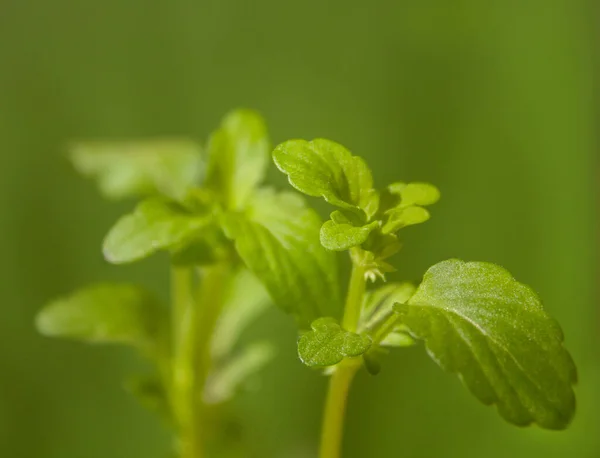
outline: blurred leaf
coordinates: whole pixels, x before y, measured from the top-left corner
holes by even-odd
[[[356,246],[362,245],[367,239],[373,230],[379,227],[379,222],[375,221],[364,226],[358,227],[346,223],[338,224],[332,220],[324,223],[320,231],[320,239],[321,243],[326,249],[334,251],[344,251]]]
[[[403,228],[410,225],[420,224],[426,221],[430,218],[429,212],[424,208],[417,206],[411,206],[407,207],[401,207],[391,211],[388,220],[382,228],[382,234],[389,234],[394,233]]]
[[[290,184],[300,191],[310,196],[322,197],[328,202],[341,208],[360,211],[366,215],[367,219],[377,211],[378,196],[373,187],[373,178],[369,168],[362,158],[353,155],[342,145],[326,139],[316,139],[309,142],[302,140],[291,140],[278,145],[272,155],[277,166],[283,173],[287,174]]]
[[[398,348],[414,346],[416,343],[415,339],[411,337],[408,333],[408,329],[405,331],[401,331],[402,328],[398,328],[386,336],[379,344],[383,347],[393,347]]]
[[[535,422],[546,429],[564,429],[575,413],[575,398],[572,387],[577,377],[574,363],[563,345],[563,336],[558,324],[545,313],[538,297],[530,288],[516,281],[505,269],[489,263],[448,260],[431,267],[425,275],[422,283],[407,304],[395,306],[403,321],[415,336],[426,341],[428,351],[437,363],[446,370],[458,373],[471,392],[485,404],[497,404],[499,413],[508,421],[517,425],[526,425]]]
[[[159,313],[158,307],[152,296],[142,288],[127,284],[98,284],[77,291],[69,296],[55,300],[42,309],[36,317],[36,325],[39,332],[47,336],[71,338],[96,343],[122,343],[145,346],[155,341],[164,330],[165,323]]]
[[[390,315],[395,303],[405,303],[415,293],[416,287],[410,283],[405,282],[401,283],[388,283],[374,290],[369,291],[365,296],[364,303],[361,314],[359,329],[363,330],[370,329]]]
[[[189,187],[200,185],[204,169],[199,145],[192,141],[183,139],[158,139],[151,140],[112,142],[85,142],[75,144],[71,151],[70,158],[76,169],[85,176],[95,179],[102,193],[109,198],[119,199],[131,196],[144,196],[162,194],[175,199],[182,199]]]
[[[162,249],[179,248],[211,223],[213,218],[209,215],[195,215],[188,212],[179,205],[159,199],[149,199],[138,204],[133,213],[121,217],[108,233],[104,241],[103,250],[106,260],[114,264],[130,263],[144,258]]]
[[[296,318],[300,326],[306,328],[316,318],[339,313],[341,306],[336,259],[333,253],[326,251],[321,245],[319,239],[320,218],[313,210],[305,206],[303,199],[295,193],[276,193],[271,190],[261,190],[251,202],[245,214],[230,214],[225,219],[224,224],[227,235],[235,241],[237,251],[250,270],[265,286],[275,304]]]
[[[244,385],[248,383],[250,377],[257,374],[261,370],[271,361],[275,354],[275,350],[271,344],[267,342],[256,342],[245,346],[240,353],[234,356],[221,367],[211,374],[207,381],[204,394],[205,400],[209,403],[214,404],[223,402],[232,398]]]
[[[254,190],[263,180],[268,166],[270,149],[266,126],[261,116],[253,111],[240,109],[229,113],[224,119],[219,129],[213,133],[209,143],[209,162],[207,176],[207,186],[224,196],[226,207],[232,210],[239,210],[243,208],[251,197]]]
[[[393,194],[400,195],[401,199],[400,204],[405,207],[414,205],[425,206],[431,205],[437,202],[440,197],[440,192],[436,187],[428,183],[420,183],[416,182],[408,183],[397,182],[388,186],[389,191]]]
[[[246,269],[242,268],[237,272],[228,288],[228,294],[224,307],[213,334],[212,346],[213,358],[219,360],[229,355],[244,329],[269,307],[270,299],[267,291],[257,278]]]
[[[354,357],[359,356],[366,352],[371,346],[371,339],[365,335],[361,335],[343,330],[336,320],[332,318],[326,317],[314,321],[311,325],[312,330],[303,334],[298,341],[298,354],[303,363],[310,367],[322,367],[335,365],[340,362],[346,357]]]

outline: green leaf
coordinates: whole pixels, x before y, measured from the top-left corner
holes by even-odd
[[[411,205],[426,206],[431,205],[437,202],[440,197],[440,192],[436,187],[428,183],[424,183],[414,182],[406,184],[406,183],[399,182],[393,184],[388,187],[389,191],[393,194],[401,195],[401,206],[413,206]]]
[[[303,199],[295,193],[275,193],[271,190],[262,190],[254,197],[245,213],[231,214],[224,218],[223,224],[226,234],[235,241],[236,250],[251,272],[265,285],[274,303],[285,311],[294,315],[301,327],[307,328],[313,320],[322,316],[340,314],[341,304],[336,258],[333,253],[326,250],[321,246],[319,239],[320,218],[313,210],[305,206]]]
[[[379,344],[383,347],[393,347],[400,348],[413,346],[417,343],[414,338],[410,336],[408,328],[405,326],[400,325],[393,331],[384,338]]]
[[[506,420],[517,425],[527,425],[534,422],[545,428],[564,429],[575,414],[575,398],[572,387],[577,378],[575,365],[563,345],[563,335],[557,323],[546,314],[538,297],[529,287],[518,282],[503,268],[489,263],[448,260],[431,267],[424,276],[423,282],[407,304],[395,307],[402,315],[402,320],[416,337],[425,340],[429,354],[445,370],[457,373],[472,393],[485,404],[496,404],[499,412]]]
[[[360,320],[359,329],[364,330],[371,329],[391,314],[393,307],[395,303],[405,303],[414,293],[416,289],[411,283],[406,282],[402,283],[389,283],[374,290],[368,292],[365,296]]]
[[[318,319],[311,324],[312,330],[303,334],[298,341],[298,354],[303,363],[310,367],[322,367],[335,365],[340,362],[346,357],[356,357],[361,355],[367,351],[371,345],[371,339],[366,335],[362,335],[347,331],[342,328],[334,318],[327,317]]]
[[[162,320],[158,306],[152,296],[140,287],[127,284],[98,284],[80,290],[66,297],[55,300],[40,311],[36,318],[36,325],[39,332],[45,336],[71,338],[96,343],[123,343],[144,346],[152,343],[164,330],[164,320]]]
[[[320,242],[326,249],[334,251],[344,251],[356,246],[362,245],[367,239],[373,230],[379,227],[379,222],[375,221],[364,226],[358,227],[344,223],[338,224],[332,220],[324,223],[320,231]]]
[[[213,222],[211,215],[195,215],[188,212],[182,207],[174,203],[159,199],[149,199],[138,204],[133,213],[124,216],[111,228],[104,241],[103,250],[106,260],[114,264],[130,263],[145,258],[162,249],[181,248],[182,244],[191,239]]]
[[[224,402],[230,399],[242,388],[249,383],[251,377],[256,375],[260,371],[272,360],[275,355],[275,351],[272,345],[267,342],[256,342],[245,347],[241,352],[211,374],[207,381],[204,394],[205,401],[211,404],[216,404]]]
[[[342,145],[326,139],[316,139],[309,142],[302,140],[291,140],[278,145],[273,153],[273,158],[278,168],[287,175],[291,185],[305,194],[316,197],[323,197],[327,202],[344,209],[358,211],[368,218],[376,213],[378,204],[378,194],[373,188],[373,178],[370,170],[362,158],[353,155]]]
[[[209,162],[207,174],[207,186],[222,195],[227,208],[233,210],[239,210],[243,208],[251,197],[255,189],[263,180],[268,166],[270,146],[265,124],[261,116],[254,111],[239,109],[228,114],[224,119],[220,127],[211,137],[209,144]]]
[[[229,355],[244,330],[263,313],[267,310],[271,303],[268,293],[258,279],[245,268],[241,268],[235,275],[227,290],[227,294],[223,310],[216,325],[212,342],[212,352],[214,360],[221,360]]]
[[[388,220],[382,229],[382,234],[388,234],[396,232],[402,228],[411,225],[419,224],[425,222],[430,218],[430,214],[425,208],[417,206],[411,206],[407,207],[402,207],[392,210]]]
[[[131,196],[144,196],[160,194],[176,199],[182,199],[189,188],[199,184],[203,176],[204,168],[199,145],[192,141],[183,139],[159,139],[151,140],[112,142],[89,142],[77,143],[72,147],[70,158],[75,168],[83,175],[95,179],[102,193],[109,198],[119,199]]]

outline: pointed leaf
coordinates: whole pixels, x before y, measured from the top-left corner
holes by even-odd
[[[336,257],[321,246],[319,239],[320,218],[313,210],[305,206],[303,199],[295,193],[281,193],[277,194],[270,190],[262,190],[254,198],[245,214],[229,214],[224,221],[224,227],[228,236],[233,239],[238,253],[249,269],[265,286],[275,304],[296,317],[300,326],[306,328],[316,318],[339,313],[341,306]]]
[[[255,189],[263,180],[268,166],[270,149],[266,126],[261,116],[254,111],[239,109],[228,114],[223,121],[220,128],[212,135],[209,145],[209,163],[207,175],[207,186],[223,196],[227,208],[234,210],[242,209],[247,203]]]
[[[131,196],[144,196],[160,194],[176,199],[182,199],[188,188],[198,185],[202,179],[204,168],[199,145],[192,141],[183,139],[159,139],[151,140],[112,142],[88,142],[78,143],[73,146],[70,156],[72,163],[80,173],[97,181],[102,193],[110,198],[119,199]]]
[[[471,392],[485,404],[496,404],[499,412],[507,421],[519,425],[525,425],[535,422],[544,428],[561,429],[567,426],[575,412],[575,399],[572,386],[576,381],[576,369],[570,355],[563,346],[563,335],[557,323],[546,314],[538,297],[530,288],[516,281],[505,269],[489,263],[448,260],[434,266],[428,270],[421,285],[406,305],[397,306],[403,321],[415,336],[426,341],[428,352],[438,364],[448,371],[458,373]]]
[[[158,307],[151,295],[141,288],[127,284],[99,284],[82,289],[69,296],[55,300],[40,311],[36,318],[36,325],[39,332],[45,336],[71,338],[96,343],[124,343],[144,346],[153,341],[164,331],[164,324]]]
[[[307,332],[301,336],[298,342],[298,354],[303,363],[311,367],[322,367],[335,365],[340,362],[346,357],[354,357],[362,355],[370,348],[371,340],[368,336],[346,331],[342,328],[335,319],[326,317],[318,319],[311,324],[312,331]]]
[[[273,156],[276,165],[283,173],[287,174],[290,184],[300,191],[310,196],[322,197],[328,202],[341,208],[357,211],[367,216],[373,215],[377,210],[378,196],[373,187],[373,178],[370,170],[362,158],[353,155],[342,145],[326,139],[316,139],[309,142],[302,140],[291,140],[283,143],[276,147]]]
[[[140,203],[132,213],[124,216],[111,228],[104,241],[103,250],[106,260],[114,264],[130,263],[145,258],[162,249],[181,248],[184,242],[189,241],[211,223],[212,219],[210,215],[193,215],[178,205],[161,199],[149,199]]]

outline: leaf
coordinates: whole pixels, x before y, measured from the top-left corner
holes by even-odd
[[[379,222],[375,221],[364,226],[358,227],[346,223],[338,224],[332,220],[324,223],[320,231],[320,242],[326,249],[334,251],[344,251],[356,246],[362,245],[367,239],[373,230],[379,227]]]
[[[406,326],[399,326],[393,331],[384,338],[379,344],[383,347],[394,347],[398,348],[414,346],[416,343],[415,339],[411,337]]]
[[[158,306],[152,296],[142,288],[127,284],[98,284],[80,290],[68,296],[55,300],[41,310],[36,317],[36,327],[41,334],[48,336],[70,338],[96,343],[122,343],[143,346],[153,342],[164,330],[164,322],[161,318]]]
[[[394,183],[388,187],[389,191],[393,194],[401,195],[401,206],[413,206],[411,205],[426,206],[431,205],[437,202],[440,197],[440,192],[436,187],[428,183],[424,183],[414,182],[406,184],[407,183],[397,182],[399,183]]]
[[[301,327],[307,328],[313,320],[322,316],[339,314],[341,307],[336,257],[322,247],[319,240],[319,229],[322,221],[313,210],[305,206],[303,199],[295,193],[276,193],[271,190],[262,190],[254,197],[245,213],[231,214],[224,218],[223,224],[227,236],[235,241],[236,250],[251,272],[265,285],[274,303],[288,313],[293,314]]]
[[[310,367],[322,367],[335,365],[340,362],[346,357],[356,357],[361,355],[369,349],[371,344],[370,338],[366,335],[362,335],[343,330],[334,318],[325,317],[314,321],[311,325],[312,331],[307,332],[301,336],[298,342],[298,354],[303,363]]]
[[[247,269],[243,268],[237,272],[228,288],[228,294],[222,311],[213,334],[212,347],[213,359],[218,360],[225,358],[230,354],[244,329],[266,310],[270,305],[270,298],[263,285]]]
[[[209,144],[209,162],[207,174],[207,186],[224,196],[224,203],[228,209],[237,210],[243,209],[257,186],[263,181],[269,162],[270,145],[265,124],[261,116],[255,111],[240,109],[227,114],[220,127],[211,137]]]
[[[328,202],[341,208],[362,213],[368,218],[376,213],[378,202],[378,194],[373,188],[373,178],[370,170],[362,158],[353,155],[342,145],[326,139],[316,139],[309,142],[302,140],[291,140],[278,145],[273,153],[273,158],[278,168],[287,175],[291,185],[306,195],[317,197],[322,197]]]
[[[424,208],[417,206],[410,206],[408,207],[402,207],[395,209],[391,212],[388,220],[382,229],[382,234],[388,234],[393,233],[407,226],[423,223],[430,218],[429,212]]]
[[[199,145],[192,141],[184,139],[157,139],[155,140],[141,140],[106,142],[89,142],[77,143],[72,147],[70,158],[74,166],[82,175],[95,179],[101,191],[106,197],[117,199],[133,196],[146,196],[160,194],[176,199],[182,199],[188,188],[200,184],[204,172],[204,168]]]
[[[275,351],[272,345],[267,342],[256,342],[245,347],[239,354],[235,356],[225,364],[210,375],[206,383],[204,395],[205,401],[211,404],[215,404],[224,402],[232,398],[243,386],[248,384],[250,377],[257,374],[261,370],[272,360],[275,355]]]
[[[416,289],[411,283],[405,282],[403,283],[390,283],[368,292],[365,296],[360,320],[359,329],[364,330],[371,329],[391,314],[393,307],[395,303],[405,303],[414,293]]]
[[[402,320],[416,337],[425,340],[429,354],[445,370],[457,373],[472,393],[485,404],[496,404],[499,412],[506,420],[517,425],[527,425],[534,422],[547,429],[564,429],[575,414],[575,398],[572,387],[576,380],[576,369],[570,355],[563,346],[563,335],[557,323],[546,314],[538,297],[529,287],[518,282],[503,268],[489,263],[448,260],[431,267],[425,275],[422,283],[406,305],[396,306],[397,311],[402,313]]]
[[[106,260],[114,264],[130,263],[147,257],[160,250],[177,247],[181,249],[181,245],[196,235],[212,222],[212,217],[208,215],[195,215],[188,212],[176,204],[159,199],[148,199],[138,204],[133,213],[122,216],[110,230],[103,243],[103,250]]]

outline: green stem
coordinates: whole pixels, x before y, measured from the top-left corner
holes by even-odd
[[[179,426],[180,436],[181,458],[202,458],[205,454],[206,407],[202,398],[204,387],[212,366],[211,349],[211,341],[215,325],[222,309],[228,270],[227,265],[216,265],[202,268],[200,272],[201,280],[199,292],[195,299],[192,293],[192,270],[174,268],[172,276],[173,325],[174,343],[172,392],[171,396],[173,407]]]
[[[339,364],[330,378],[323,419],[319,458],[339,458],[341,454],[341,448],[346,407],[350,386],[356,372],[360,366],[360,361],[355,359],[345,361]],[[365,275],[365,270],[363,266],[355,263],[353,266],[342,323],[342,327],[347,331],[356,332],[360,316],[366,286]]]
[[[341,450],[344,422],[348,395],[351,383],[357,370],[360,366],[355,364],[351,365],[345,365],[342,363],[336,369],[330,378],[329,383],[322,428],[319,458],[337,458],[341,457]]]
[[[195,376],[193,364],[194,356],[194,317],[196,310],[192,294],[192,271],[188,268],[174,268],[172,270],[172,294],[173,367],[173,374],[171,388],[171,401],[179,429],[179,435],[182,458],[201,458],[203,449],[198,437],[195,432],[194,423],[194,410]]]
[[[364,267],[358,264],[354,264],[353,266],[344,312],[344,316],[342,322],[342,327],[346,330],[352,332],[356,332],[362,307],[363,299],[366,287],[365,275],[365,271]]]
[[[224,263],[202,268],[200,273],[201,277],[201,282],[198,296],[199,312],[196,317],[195,340],[195,346],[196,350],[194,364],[196,379],[196,407],[194,421],[194,426],[197,436],[204,437],[208,421],[205,403],[203,401],[203,395],[207,379],[213,366],[212,349],[211,345],[216,325],[223,308],[229,275],[229,266]]]

